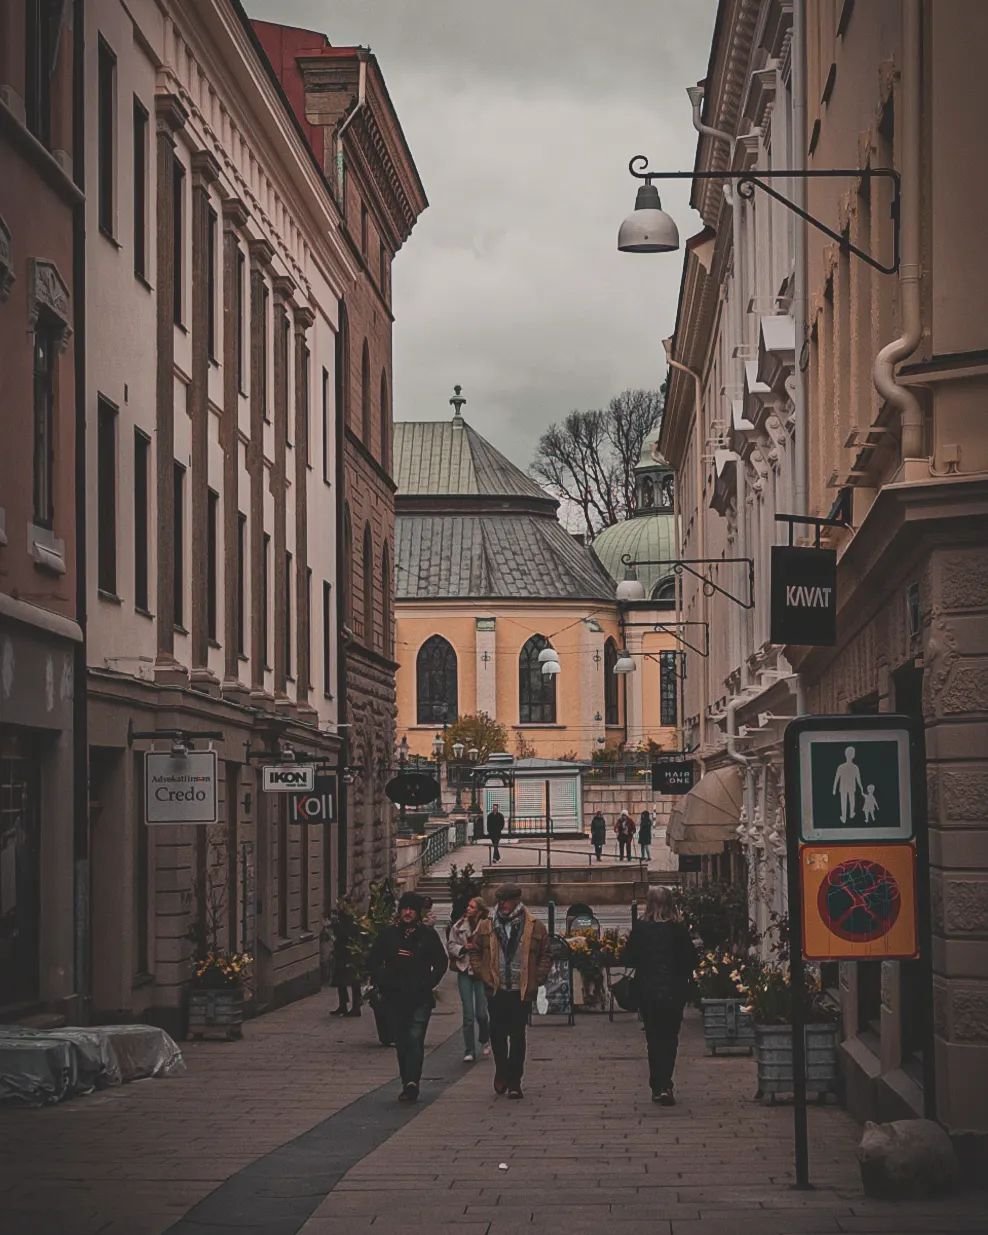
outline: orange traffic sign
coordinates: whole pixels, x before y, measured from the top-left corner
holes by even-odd
[[[916,854],[913,843],[859,844],[845,845],[800,845],[799,850],[800,879],[802,891],[803,956],[807,960],[912,959],[918,956]]]

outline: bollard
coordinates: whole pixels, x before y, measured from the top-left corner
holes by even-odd
[[[550,900],[547,905],[548,915],[548,930],[550,937],[555,935],[555,914],[556,906],[554,901]]]

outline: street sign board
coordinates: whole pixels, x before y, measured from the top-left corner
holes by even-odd
[[[398,805],[413,806],[422,806],[438,800],[441,793],[439,782],[430,774],[414,771],[404,771],[386,783],[385,792],[390,801]]]
[[[802,726],[798,735],[798,763],[795,770],[798,779],[800,810],[800,839],[805,843],[909,840],[914,834],[909,729],[903,725],[888,725],[881,716],[847,717],[842,728]]]
[[[916,853],[914,844],[908,842],[895,844],[809,845],[800,846],[800,876],[802,893],[803,955],[808,960],[915,959],[918,955]]]
[[[694,763],[690,760],[665,760],[652,765],[652,787],[653,791],[669,795],[681,795],[687,793],[694,785]]]
[[[315,766],[310,764],[287,763],[279,765],[269,765],[262,767],[262,791],[270,793],[289,793],[312,792],[315,784]]]
[[[835,550],[773,545],[771,552],[771,643],[811,646],[833,646],[836,640],[837,587],[836,572],[836,554]]]
[[[175,755],[170,752],[148,751],[145,755],[145,820],[148,825],[173,824],[213,824],[217,822],[217,756],[215,751],[191,751],[183,755]]]
[[[291,795],[289,805],[289,821],[293,823],[308,824],[331,823],[336,817],[336,778],[334,774],[316,773],[312,792]]]

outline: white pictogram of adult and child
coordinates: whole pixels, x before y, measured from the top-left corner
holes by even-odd
[[[856,815],[858,791],[862,796],[862,809],[865,823],[873,822],[878,811],[878,805],[873,784],[869,784],[866,792],[862,782],[860,770],[855,762],[855,748],[849,745],[845,750],[845,761],[838,766],[833,783],[832,795],[840,799],[841,824],[854,819]]]

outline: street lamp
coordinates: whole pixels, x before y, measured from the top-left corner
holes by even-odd
[[[619,602],[626,602],[643,601],[646,597],[645,589],[633,565],[627,565],[624,578],[618,585],[616,591],[616,597]]]
[[[445,815],[442,798],[442,763],[445,750],[445,743],[443,734],[437,732],[432,743],[432,751],[436,764],[437,770],[436,779],[440,789],[439,796],[437,800],[437,814],[441,816]]]
[[[409,748],[407,736],[403,735],[401,741],[398,745],[396,750],[399,775],[403,777],[408,760]],[[399,804],[399,831],[403,834],[407,833],[406,812],[406,805],[403,791],[402,798]]]
[[[643,253],[667,252],[677,250],[680,244],[678,229],[671,217],[662,209],[658,192],[648,176],[645,183],[637,191],[635,209],[622,223],[619,229],[617,247],[620,252]]]
[[[461,741],[457,740],[452,747],[452,751],[457,768],[456,782],[456,793],[454,807],[455,812],[461,812],[463,808],[462,801],[462,783],[461,778],[463,756],[466,749],[465,744]]]
[[[630,653],[626,649],[621,651],[617,660],[614,665],[613,670],[614,674],[628,674],[636,671],[636,665]]]

